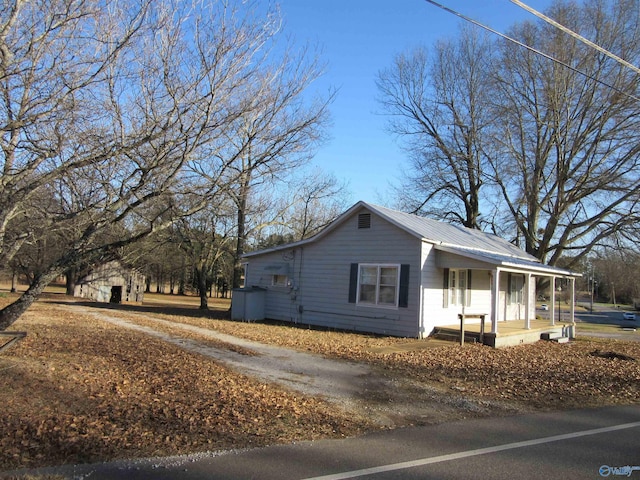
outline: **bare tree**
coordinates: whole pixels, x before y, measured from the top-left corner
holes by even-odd
[[[486,148],[483,141],[491,119],[490,111],[486,107],[490,85],[487,81],[491,55],[489,40],[466,28],[458,40],[438,43],[431,53],[425,48],[418,48],[411,53],[398,55],[392,67],[379,73],[377,82],[382,108],[390,116],[389,129],[399,136],[410,157],[410,172],[406,174],[402,184],[397,190],[401,208],[420,214],[428,214],[473,228],[480,228],[481,190],[485,182]]]
[[[27,291],[13,304],[0,311],[0,329],[6,329],[29,307],[49,282],[71,266],[81,263],[90,265],[113,256],[121,248],[206,207],[208,200],[225,189],[230,163],[212,155],[218,140],[225,137],[236,120],[256,108],[249,94],[255,77],[265,68],[264,47],[280,28],[276,17],[257,18],[244,2],[239,11],[226,2],[174,2],[170,0],[111,1],[109,5],[83,0],[36,0],[29,2],[5,2],[0,17],[0,141],[3,176],[0,185],[0,256],[6,264],[30,233],[10,228],[28,205],[28,201],[45,187],[56,195],[56,208],[48,212],[51,225],[67,233],[64,249],[33,282]]]
[[[294,190],[288,193],[288,197],[294,199],[286,215],[284,223],[291,232],[293,240],[301,240],[311,237],[320,231],[345,211],[348,206],[348,196],[347,185],[337,179],[334,175],[323,172],[316,168],[299,180],[294,180],[291,184]]]
[[[327,173],[318,168],[301,172],[287,179],[287,188],[280,188],[275,199],[272,192],[265,192],[261,195],[253,198],[253,205],[261,205],[262,209],[252,214],[251,223],[252,227],[247,237],[247,244],[250,249],[261,249],[298,241],[308,238],[319,232],[349,207],[349,195],[346,182],[340,181],[332,174]]]
[[[308,57],[308,51],[304,50],[295,56],[288,52],[280,63],[272,66],[254,78],[254,87],[251,91],[251,108],[237,119],[233,129],[225,139],[225,146],[218,153],[222,162],[230,164],[235,180],[228,192],[237,208],[237,238],[235,252],[235,266],[232,287],[239,288],[242,272],[240,258],[244,251],[248,234],[247,221],[255,200],[254,190],[261,185],[275,184],[291,172],[307,163],[316,145],[322,140],[324,127],[328,120],[328,107],[333,97],[331,92],[327,98],[317,98],[307,103],[303,95],[322,72],[317,56]]]
[[[210,206],[197,214],[182,219],[172,227],[170,237],[170,241],[184,252],[188,265],[193,271],[195,284],[200,300],[200,310],[208,310],[208,293],[216,278],[216,274],[222,262],[223,256],[232,256],[235,223],[233,216],[234,210],[230,205],[216,204]]]
[[[593,250],[605,245],[638,246],[640,235],[640,145],[636,138],[640,130],[639,75],[633,70],[543,21],[516,24],[509,35],[556,60],[500,39],[490,43],[463,31],[457,43],[439,44],[431,64],[423,49],[409,57],[399,56],[393,68],[381,74],[379,82],[384,107],[393,117],[393,132],[409,138],[407,145],[414,161],[404,188],[410,198],[404,208],[458,221],[471,228],[490,224],[494,231],[522,245],[526,251],[552,266],[561,263],[568,268],[578,267]],[[582,3],[555,1],[547,15],[634,65],[640,63],[640,4],[633,0],[588,0]]]
[[[494,138],[503,154],[492,159],[492,173],[508,214],[505,224],[513,225],[528,252],[553,265],[566,253],[577,266],[595,247],[617,241],[627,245],[630,241],[638,245],[640,212],[640,145],[636,139],[640,128],[640,103],[623,92],[638,95],[640,76],[626,67],[544,23],[527,23],[514,27],[512,35],[584,73],[580,74],[564,66],[510,44],[503,44],[495,94],[498,125]],[[588,1],[582,6],[572,3],[556,2],[548,15],[636,65],[640,59],[640,5],[633,0],[605,1]]]

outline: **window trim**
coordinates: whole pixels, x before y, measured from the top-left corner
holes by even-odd
[[[356,305],[371,307],[397,309],[399,306],[400,290],[401,264],[381,263],[360,263],[358,266],[358,273],[356,287]],[[381,272],[383,268],[393,268],[396,270],[395,279],[395,283],[393,286],[395,290],[394,303],[380,303],[380,286],[392,286],[390,285],[381,285]],[[375,302],[361,301],[362,272],[363,268],[371,268],[376,267]]]
[[[509,273],[508,280],[508,305],[525,305],[525,290],[526,284],[525,275],[517,273]]]
[[[444,304],[444,308],[453,307],[471,307],[472,292],[471,275],[472,269],[464,268],[445,268],[444,271],[445,286],[443,286]],[[464,283],[464,288],[463,290],[461,284]]]

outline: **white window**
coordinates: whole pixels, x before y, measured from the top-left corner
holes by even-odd
[[[398,307],[399,276],[400,270],[400,265],[386,265],[362,264],[359,266],[358,285],[358,303],[394,307]]]
[[[465,269],[449,269],[449,304],[455,306],[470,306],[471,298],[470,271]]]
[[[279,274],[275,274],[273,275],[272,276],[272,286],[277,287],[286,287],[288,284],[288,276],[286,275]]]
[[[514,274],[509,274],[509,304],[524,304],[524,275]]]

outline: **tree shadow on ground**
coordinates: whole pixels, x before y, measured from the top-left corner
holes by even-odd
[[[87,301],[80,301],[66,297],[61,295],[54,299],[48,300],[52,303],[63,305],[68,305],[72,304],[96,309],[138,313],[145,313],[192,317],[195,318],[203,318],[223,320],[230,320],[231,317],[229,308],[210,308],[207,310],[200,309],[197,305],[172,305],[159,303],[155,305],[150,305],[107,303]]]

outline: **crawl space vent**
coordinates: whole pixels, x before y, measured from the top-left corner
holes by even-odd
[[[367,229],[371,227],[371,214],[369,213],[363,213],[358,215],[358,229]]]

